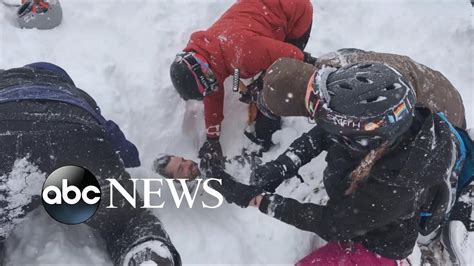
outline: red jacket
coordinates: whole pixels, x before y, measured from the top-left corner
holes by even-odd
[[[205,121],[208,137],[219,137],[220,131],[220,125],[223,119],[223,109],[224,93],[223,86],[224,80],[234,72],[234,68],[239,68],[242,79],[250,78],[269,67],[277,58],[286,57],[303,60],[304,56],[301,50],[290,44],[283,41],[287,39],[296,39],[304,35],[309,29],[312,23],[313,10],[309,0],[240,0],[232,6],[206,31],[199,31],[192,34],[185,51],[194,51],[206,58],[220,85],[220,89],[204,98]]]

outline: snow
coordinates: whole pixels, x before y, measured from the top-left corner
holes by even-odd
[[[196,102],[184,103],[172,89],[169,77],[169,67],[176,53],[185,46],[191,32],[208,27],[234,1],[226,0],[192,1],[188,0],[101,0],[62,0],[64,22],[57,28],[47,31],[17,29],[14,17],[15,9],[0,5],[0,68],[18,67],[35,61],[50,61],[66,69],[77,85],[95,98],[105,116],[116,121],[141,152],[142,167],[131,171],[135,178],[157,177],[152,171],[152,160],[161,152],[177,154],[196,160],[198,150],[205,137],[201,104]],[[316,56],[341,48],[354,47],[368,50],[404,54],[443,73],[459,90],[466,106],[468,126],[474,124],[474,113],[471,106],[474,102],[473,38],[472,9],[468,0],[394,0],[388,1],[320,0],[314,2],[314,23],[307,51]],[[170,203],[168,208],[155,210],[186,264],[251,264],[292,264],[323,243],[316,235],[296,229],[263,214],[253,208],[244,209],[226,204],[217,210],[191,209],[183,207],[178,210]],[[19,227],[7,243],[9,264],[63,264],[68,263],[99,264],[110,263],[100,239],[86,226],[65,226],[52,221],[40,207]],[[246,124],[246,106],[238,101],[238,95],[230,90],[232,80],[228,79],[222,141],[224,154],[238,155],[244,142],[242,132]],[[327,198],[321,190],[321,177],[324,164],[320,158],[299,171],[307,183],[292,179],[276,190],[281,194],[307,202],[324,203]],[[312,127],[305,119],[284,119],[284,128],[273,136],[278,145],[263,157],[264,161],[274,159],[298,136]],[[463,243],[465,262],[474,264],[474,238],[472,234]],[[242,182],[248,182],[249,170],[230,165],[228,170]],[[420,250],[416,248],[411,260],[419,262]],[[163,191],[163,198],[170,197],[169,192]],[[315,187],[321,192],[313,193]],[[459,237],[463,235],[460,228]]]
[[[40,194],[44,179],[45,179],[46,175],[40,172],[37,166],[29,162],[28,158],[20,158],[15,161],[11,172],[0,176],[0,199],[5,205],[0,208],[0,213],[4,213],[4,217],[0,217],[0,223],[3,224],[2,220],[6,219],[14,221],[7,226],[0,228],[0,236],[5,237],[19,219],[25,215],[25,211],[22,207],[31,203],[35,199],[33,198],[39,199]]]

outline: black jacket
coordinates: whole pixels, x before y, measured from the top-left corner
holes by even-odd
[[[457,174],[453,169],[458,156],[457,141],[446,122],[437,115],[433,115],[428,109],[416,108],[415,118],[411,128],[397,140],[375,164],[366,180],[360,184],[356,192],[348,196],[344,194],[350,183],[350,174],[360,162],[362,158],[352,154],[338,141],[338,137],[329,135],[317,126],[296,140],[282,156],[286,156],[286,166],[288,170],[282,180],[295,175],[299,167],[309,162],[324,150],[328,152],[326,158],[328,164],[324,172],[324,184],[330,199],[326,206],[309,203],[301,203],[295,200],[271,194],[264,197],[260,206],[261,211],[283,221],[304,230],[315,232],[327,241],[339,241],[350,240],[362,243],[368,249],[387,258],[398,259],[406,258],[412,251],[419,232],[429,233],[442,223],[448,208],[452,206],[457,184]],[[420,219],[420,213],[432,213],[431,219]]]
[[[78,122],[94,128],[98,123],[106,133],[106,137],[110,142],[123,161],[126,167],[139,167],[140,163],[138,151],[134,144],[127,140],[123,133],[117,124],[111,120],[106,120],[102,115],[100,109],[92,97],[82,90],[76,87],[73,81],[67,76],[41,69],[36,68],[29,66],[11,69],[0,72],[0,104],[7,106],[8,104],[20,102],[24,105],[34,106],[38,102],[48,102],[48,106],[59,106],[61,102],[69,107],[63,109],[62,116],[43,116],[42,118],[49,121],[59,121]],[[71,115],[66,111],[70,109],[82,109],[84,113],[88,113],[88,118],[77,121],[77,115]],[[6,107],[0,114],[0,119],[12,118],[11,116],[13,112],[5,111]]]
[[[86,103],[100,115],[99,109],[91,97],[77,88],[69,81],[58,75],[25,67],[0,72],[0,164],[0,179],[0,228],[5,229],[0,231],[0,265],[2,265],[3,244],[16,225],[20,223],[29,212],[41,205],[41,198],[36,195],[19,203],[8,199],[11,191],[2,189],[2,183],[7,182],[16,160],[25,158],[42,172],[47,174],[64,165],[79,165],[88,169],[98,178],[102,193],[101,204],[95,215],[85,223],[97,230],[103,238],[108,251],[116,266],[127,252],[136,245],[149,240],[158,240],[168,246],[176,265],[181,265],[181,259],[160,221],[150,210],[140,208],[143,204],[141,199],[137,196],[137,205],[134,209],[122,196],[115,193],[113,198],[116,208],[109,208],[110,188],[106,178],[116,179],[129,193],[133,192],[134,187],[126,170],[121,156],[112,144],[113,139],[97,118],[88,109],[71,102],[75,100]],[[45,97],[33,97],[30,90],[22,90],[27,86],[64,92],[56,101]],[[20,96],[14,100],[1,97],[6,95]],[[8,94],[21,91],[21,94]],[[8,206],[12,201],[14,207]]]

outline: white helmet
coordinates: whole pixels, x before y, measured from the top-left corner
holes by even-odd
[[[51,29],[57,26],[61,23],[62,19],[62,10],[60,4],[58,0],[26,0],[19,8],[17,13],[17,17],[19,24],[21,28]]]

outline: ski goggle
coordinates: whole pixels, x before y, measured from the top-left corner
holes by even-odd
[[[205,58],[198,54],[193,52],[184,52],[177,55],[179,56],[191,71],[194,77],[200,93],[204,96],[206,96],[213,92],[217,91],[218,87],[217,80],[213,72],[210,67]]]
[[[308,82],[307,87],[305,98],[305,105],[311,119],[314,119],[317,110],[319,106],[320,100],[319,93],[315,88],[315,84],[314,80],[317,72],[316,70],[311,76]]]

